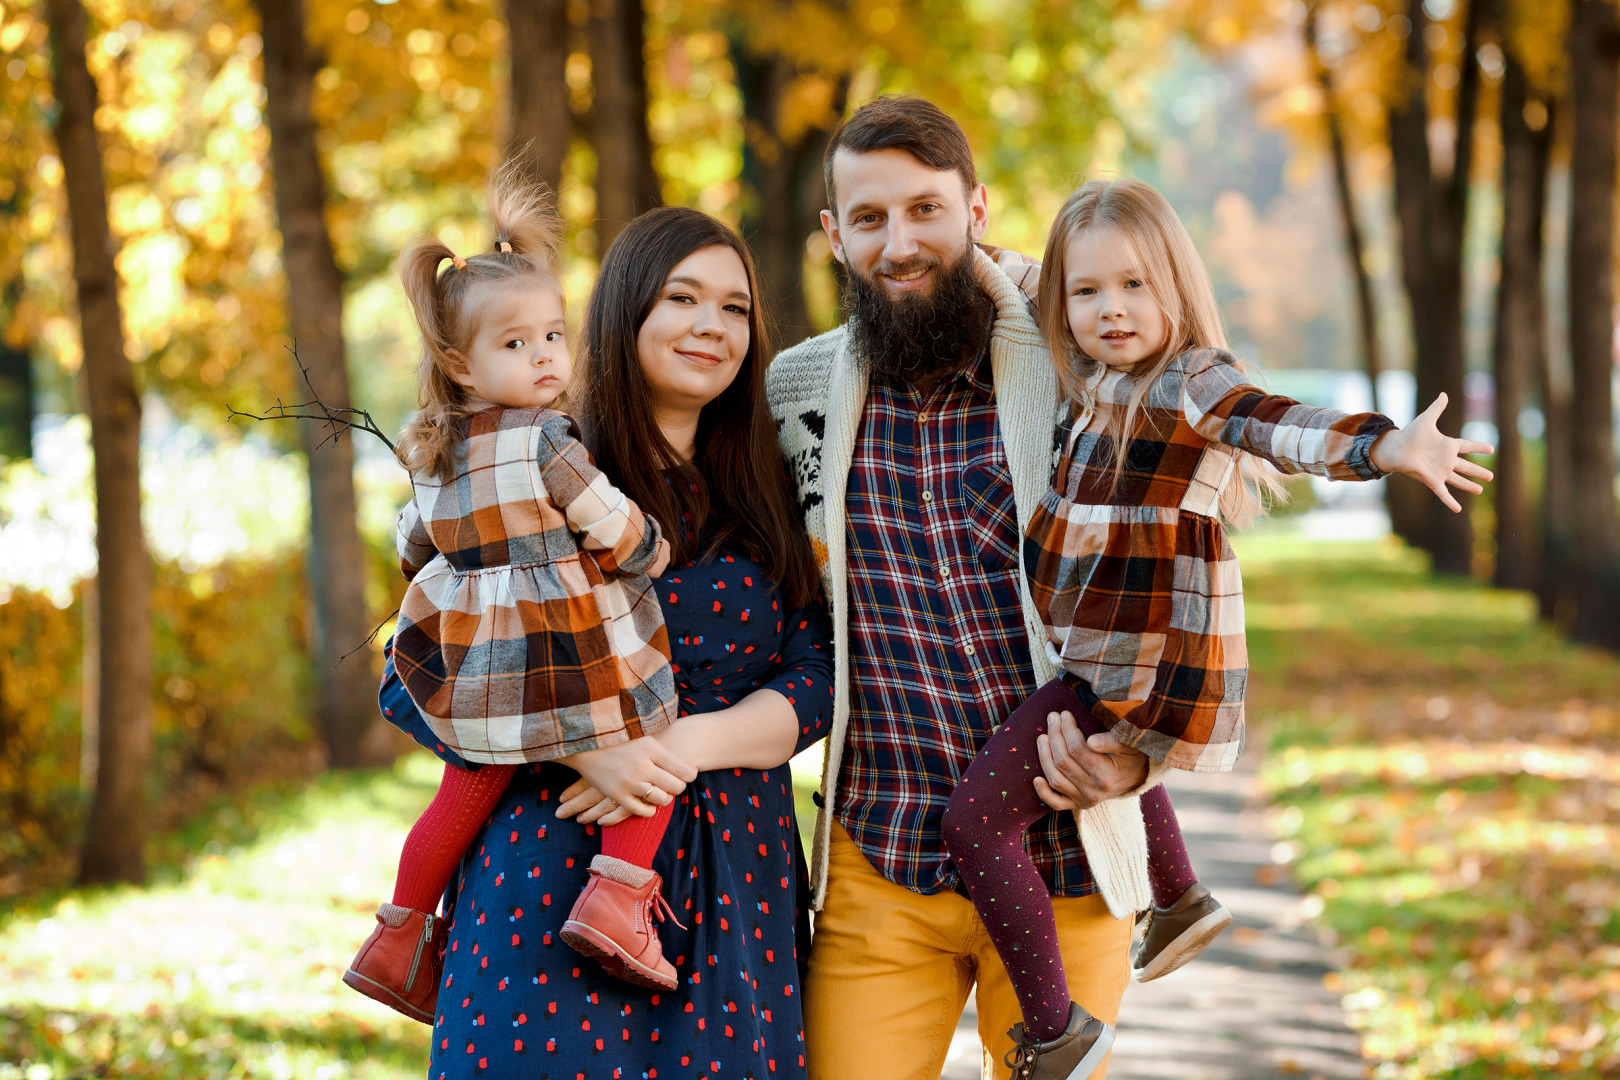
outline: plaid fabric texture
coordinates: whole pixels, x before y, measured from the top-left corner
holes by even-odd
[[[411,697],[444,745],[471,762],[541,762],[661,730],[675,715],[676,696],[662,611],[647,575],[664,546],[656,522],[647,517],[594,467],[569,416],[554,411],[491,408],[467,418],[455,476],[446,483],[424,472],[413,476],[414,498],[399,515],[398,549],[402,571],[413,581],[402,603],[394,648],[395,667]]]
[[[1099,416],[1073,419],[1064,456],[1024,539],[1032,595],[1046,625],[1048,656],[1075,681],[1097,717],[1121,739],[1157,760],[1194,772],[1231,770],[1243,747],[1247,666],[1241,575],[1219,519],[1219,495],[1236,478],[1238,452],[1257,454],[1287,473],[1308,472],[1342,481],[1380,477],[1370,458],[1372,442],[1395,425],[1378,413],[1349,415],[1269,394],[1246,382],[1226,352],[1205,349],[1179,356],[1145,396],[1140,434],[1128,443],[1120,486],[1110,495],[1115,458],[1100,431],[1106,410],[1126,408],[1136,385],[1117,369],[1093,373]]]
[[[955,888],[959,876],[943,845],[939,821],[953,788],[996,727],[1035,690],[1020,595],[1019,528],[987,356],[924,396],[905,386],[871,385],[847,483],[851,717],[837,790],[836,817],[883,876],[921,894]],[[1047,815],[1027,832],[1028,850],[1054,895],[1083,895],[1093,890],[1072,814]]]

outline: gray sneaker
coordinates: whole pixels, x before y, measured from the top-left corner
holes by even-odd
[[[1169,908],[1153,907],[1148,915],[1147,929],[1133,951],[1133,972],[1138,982],[1150,981],[1175,970],[1192,960],[1232,923],[1234,916],[1200,883],[1195,883]]]
[[[1054,1039],[1040,1043],[1028,1036],[1021,1021],[1007,1033],[1016,1045],[1004,1058],[1004,1062],[1012,1071],[1010,1080],[1085,1080],[1099,1068],[1111,1048],[1115,1034],[1113,1026],[1093,1016],[1073,1002],[1066,1030]]]

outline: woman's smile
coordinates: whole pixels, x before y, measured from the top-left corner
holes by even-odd
[[[718,367],[724,362],[723,358],[712,353],[704,351],[677,349],[676,353],[695,365],[706,368]]]

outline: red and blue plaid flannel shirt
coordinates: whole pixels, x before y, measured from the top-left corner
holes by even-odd
[[[994,399],[989,353],[923,396],[908,386],[871,385],[847,483],[851,713],[835,814],[872,864],[889,880],[925,895],[955,888],[959,879],[942,843],[939,821],[952,790],[992,731],[1035,690],[1019,589],[1020,531]],[[1054,895],[1079,896],[1094,891],[1072,814],[1054,812],[1029,828],[1026,848]]]

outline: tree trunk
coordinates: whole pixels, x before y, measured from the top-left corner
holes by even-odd
[[[30,458],[32,451],[34,381],[32,372],[30,343],[26,341],[13,342],[6,333],[0,333],[0,458]],[[20,302],[21,292],[20,282],[13,278],[0,292],[0,326],[12,322]],[[3,220],[15,221],[14,215],[7,213]]]
[[[1545,425],[1544,441],[1545,465],[1542,499],[1539,515],[1541,551],[1536,583],[1539,616],[1567,630],[1573,618],[1572,599],[1564,591],[1566,569],[1573,549],[1572,438],[1570,423],[1572,389],[1567,368],[1550,348],[1544,350],[1541,369],[1537,372],[1541,404]]]
[[[1328,134],[1338,206],[1345,238],[1347,255],[1356,287],[1358,320],[1366,373],[1369,380],[1372,412],[1380,411],[1378,380],[1383,368],[1377,320],[1376,301],[1372,279],[1366,264],[1364,239],[1356,209],[1338,97],[1329,70],[1322,60],[1317,45],[1317,9],[1313,4],[1303,25],[1307,50],[1323,97],[1323,112]]]
[[[1615,493],[1616,467],[1612,397],[1614,321],[1613,246],[1617,153],[1616,131],[1620,121],[1620,14],[1610,0],[1575,0],[1570,28],[1569,47],[1574,126],[1572,145],[1568,280],[1571,366],[1574,381],[1571,402],[1573,540],[1568,587],[1574,602],[1571,635],[1578,641],[1620,650],[1620,512]]]
[[[796,61],[778,54],[754,55],[743,41],[733,35],[729,50],[743,102],[745,136],[742,181],[744,189],[741,231],[757,257],[762,289],[774,321],[779,348],[795,344],[816,333],[804,294],[803,277],[806,239],[820,231],[819,214],[826,204],[821,158],[833,126],[842,115],[848,88],[848,76],[838,79],[824,123],[803,125],[802,130],[785,131],[782,124],[785,101],[799,77]]]
[[[263,62],[275,194],[289,294],[289,313],[297,360],[306,368],[314,396],[333,409],[352,405],[342,331],[343,277],[336,264],[325,220],[324,181],[318,154],[312,100],[315,66],[307,45],[303,0],[255,0],[263,22]],[[372,650],[360,647],[372,630],[364,595],[366,559],[356,519],[352,442],[313,422],[299,425],[309,469],[312,531],[307,569],[316,613],[314,661],[320,689],[320,718],[331,765],[342,768],[381,764],[392,760],[390,741],[375,704],[377,673]]]
[[[1456,134],[1452,165],[1447,174],[1437,177],[1432,169],[1426,89],[1430,73],[1424,36],[1428,23],[1422,0],[1408,0],[1409,33],[1405,53],[1406,101],[1389,115],[1404,280],[1412,312],[1418,411],[1422,410],[1442,391],[1450,401],[1438,424],[1443,433],[1458,436],[1465,418],[1463,328],[1463,255],[1474,125],[1479,89],[1479,70],[1474,58],[1480,26],[1480,0],[1470,0],[1465,17],[1462,70],[1456,100]],[[1469,519],[1470,497],[1456,491],[1464,512],[1454,515],[1429,494],[1410,495],[1416,484],[1390,484],[1391,514],[1398,531],[1430,553],[1437,571],[1467,575],[1472,570],[1472,532]]]
[[[1492,489],[1496,518],[1496,562],[1493,581],[1501,588],[1535,588],[1541,549],[1531,510],[1518,419],[1528,400],[1532,376],[1545,368],[1548,326],[1543,278],[1543,223],[1552,130],[1547,122],[1537,131],[1526,121],[1526,107],[1533,101],[1528,75],[1509,49],[1499,95],[1503,150],[1501,263],[1493,354],[1497,447]]]
[[[644,51],[644,10],[641,0],[592,0],[587,32],[592,64],[591,127],[598,161],[596,178],[598,250],[604,253],[622,228],[637,215],[662,203],[661,189],[652,160],[652,143],[647,124],[647,90]]]
[[[99,641],[97,682],[118,692],[100,695],[97,727],[99,764],[79,867],[80,882],[143,881],[147,820],[145,790],[152,745],[150,686],[152,681],[151,569],[142,529],[139,467],[141,406],[132,367],[126,355],[101,155],[94,123],[98,92],[86,62],[86,15],[78,0],[48,0],[46,10],[55,65],[56,139],[64,171],[83,350],[83,383],[90,415],[96,502],[99,606],[96,625]]]
[[[1402,73],[1405,96],[1400,105],[1389,110],[1388,123],[1402,280],[1407,295],[1413,346],[1413,364],[1417,385],[1416,406],[1419,412],[1428,405],[1423,370],[1435,353],[1431,320],[1421,315],[1432,310],[1431,287],[1433,282],[1425,240],[1430,228],[1432,175],[1428,137],[1428,113],[1426,95],[1428,60],[1421,34],[1426,21],[1420,2],[1408,0],[1407,13],[1411,28],[1406,41]],[[1433,542],[1429,531],[1428,501],[1433,496],[1417,482],[1398,474],[1387,480],[1387,497],[1393,530],[1411,545],[1430,551]]]
[[[533,161],[537,177],[556,191],[560,190],[564,164],[569,150],[573,125],[566,79],[566,65],[572,33],[567,0],[506,0],[509,33],[510,105],[507,157],[525,154]]]

